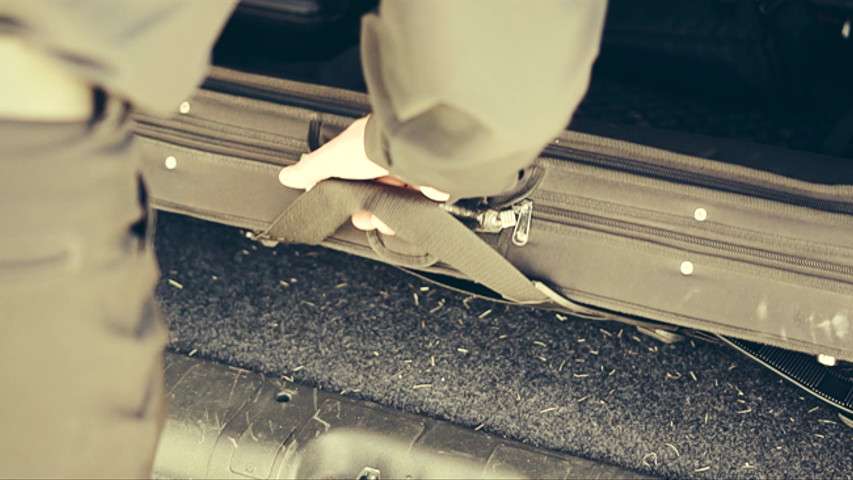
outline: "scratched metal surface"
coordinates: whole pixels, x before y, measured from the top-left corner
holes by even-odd
[[[153,478],[369,478],[372,472],[376,478],[558,478],[563,479],[646,478],[626,470],[532,447],[488,434],[479,429],[466,428],[294,383],[289,376],[266,376],[235,367],[175,353],[166,353],[165,358],[165,383],[169,405],[169,414],[154,463]]]

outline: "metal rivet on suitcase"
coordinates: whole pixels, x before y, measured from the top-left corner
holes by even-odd
[[[836,365],[837,361],[835,357],[829,355],[823,354],[819,354],[817,358],[819,363],[823,364],[823,365],[831,367]]]
[[[165,159],[165,167],[170,170],[176,169],[177,165],[177,160],[174,156],[170,156]]]
[[[694,219],[700,222],[702,222],[706,220],[708,215],[708,211],[703,208],[696,208],[694,212]]]
[[[190,112],[191,106],[189,102],[185,101],[180,104],[179,108],[179,112],[182,114],[187,114]]]
[[[680,266],[680,270],[683,275],[690,275],[692,274],[694,270],[694,266],[692,262],[688,261],[683,261]]]

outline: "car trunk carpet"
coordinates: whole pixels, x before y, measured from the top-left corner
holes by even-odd
[[[237,229],[170,214],[159,215],[156,245],[163,273],[157,294],[171,326],[171,350],[271,375],[285,375],[307,385],[504,436],[538,446],[623,467],[646,474],[674,478],[853,478],[852,432],[829,407],[728,347],[696,340],[667,345],[638,333],[635,328],[617,323],[583,320],[522,307],[511,307],[474,299],[428,284],[393,267],[317,247],[283,245],[270,249],[249,240]],[[747,107],[595,77],[575,118],[677,130],[820,152],[831,121],[803,121]]]
[[[171,350],[271,375],[286,375],[303,384],[522,441],[529,444],[619,466],[650,475],[680,478],[852,478],[851,431],[831,409],[730,348],[697,340],[665,345],[623,324],[576,319],[551,312],[495,304],[432,286],[391,266],[316,247],[283,245],[268,249],[246,238],[241,230],[171,214],[159,214],[156,244],[163,275],[156,294],[171,326]]]

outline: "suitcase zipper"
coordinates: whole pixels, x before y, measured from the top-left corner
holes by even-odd
[[[475,231],[485,233],[499,233],[509,228],[513,229],[511,240],[514,245],[523,248],[529,241],[533,218],[560,224],[576,224],[599,229],[603,226],[622,232],[638,233],[660,239],[680,242],[789,265],[853,276],[853,268],[789,256],[686,235],[597,216],[590,215],[550,206],[538,205],[534,214],[533,200],[525,199],[504,210],[489,209],[484,211],[474,211],[455,206],[444,207],[456,216],[475,220]],[[610,157],[606,160],[601,160],[606,156],[570,149],[559,152],[559,158],[577,161],[579,157],[583,157],[584,163],[615,168],[615,163],[630,164],[629,173],[637,173],[641,170],[651,176],[652,171],[658,171],[656,175],[671,181],[677,171],[673,168],[671,173],[664,175],[657,168],[643,169],[643,164],[626,162],[619,158]],[[258,151],[252,156],[272,163],[279,155]],[[714,178],[692,175],[691,183],[709,186]],[[841,205],[853,213],[853,205],[837,202],[829,202],[836,206]],[[213,144],[206,144],[206,150],[214,152],[221,150]],[[191,138],[208,138],[198,132],[188,133]],[[762,189],[761,196],[755,191],[756,196],[768,197],[770,189]],[[681,180],[686,180],[689,172],[682,172]],[[550,156],[557,156],[555,149],[549,149]],[[186,144],[186,139],[178,143]]]
[[[478,212],[454,205],[441,205],[445,210],[459,217],[475,219],[476,223],[473,231],[484,233],[499,233],[509,228],[513,228],[512,241],[514,245],[521,247],[528,243],[533,214],[533,200],[525,199],[508,208],[501,210],[490,209]]]
[[[529,199],[525,199],[513,206],[512,210],[517,217],[517,222],[512,237],[513,244],[520,247],[526,245],[529,239],[530,231],[533,215],[533,201]]]
[[[549,206],[538,203],[534,212],[533,201],[525,200],[503,210],[470,211],[462,212],[456,206],[444,207],[458,216],[475,220],[475,231],[501,233],[513,227],[512,238],[514,245],[523,246],[528,243],[534,218],[538,221],[597,230],[606,227],[640,240],[681,242],[767,261],[838,274],[853,276],[853,268],[764,251],[677,233]],[[650,163],[628,149],[629,158],[582,150],[562,145],[549,144],[543,151],[543,156],[642,176],[778,201],[831,212],[853,214],[853,202],[814,198],[805,194],[788,191],[782,186],[777,188],[755,185],[742,181],[693,172],[686,169]],[[369,113],[369,105],[365,95],[343,90],[340,96],[330,89],[312,89],[308,85],[303,92],[297,88],[269,86],[231,80],[216,69],[204,88],[227,94],[245,96],[259,100],[294,106],[350,118],[359,117]],[[202,141],[221,138],[215,129],[205,136],[204,118],[192,130],[170,139],[177,144],[188,142],[199,148]],[[763,338],[737,328],[702,324],[694,327],[721,334],[736,336],[744,339],[783,346],[783,342]],[[252,154],[272,164],[279,164],[283,154],[300,152],[273,147],[272,137],[261,142],[251,142],[255,148],[260,143],[271,150]],[[163,126],[163,119],[150,118],[145,123],[152,139],[158,140],[158,126]],[[213,153],[223,149],[225,154],[234,154],[233,149],[208,144],[203,149]],[[166,132],[183,129],[175,125],[168,125]],[[821,353],[815,349],[800,345],[800,350]],[[245,146],[238,144],[234,149],[239,150]]]
[[[853,214],[853,201],[831,200],[821,199],[783,189],[757,185],[742,181],[704,174],[664,165],[656,165],[637,158],[626,158],[578,149],[560,144],[551,143],[542,151],[544,156],[663,180],[771,200],[834,213]],[[328,88],[318,88],[302,84],[305,91],[293,92],[261,84],[254,84],[250,81],[238,82],[229,78],[228,70],[217,70],[205,83],[204,88],[222,93],[278,103],[345,117],[360,117],[369,113],[370,107],[365,95],[350,91]]]
[[[457,216],[475,219],[477,223],[474,230],[483,233],[500,233],[509,228],[513,228],[512,241],[514,245],[522,247],[528,243],[531,232],[532,219],[561,225],[574,226],[596,230],[616,231],[641,240],[652,241],[665,241],[671,245],[678,243],[700,247],[709,251],[727,252],[741,257],[784,265],[788,265],[819,272],[830,272],[835,274],[853,277],[853,267],[818,261],[729,243],[632,223],[596,215],[574,211],[563,208],[539,204],[534,213],[533,200],[525,199],[507,209],[499,211],[492,209],[479,213],[454,206],[448,206],[444,208]]]
[[[530,239],[532,220],[564,226],[573,226],[597,231],[617,230],[621,236],[657,243],[676,248],[678,243],[699,246],[708,254],[714,251],[726,253],[736,261],[751,261],[758,264],[775,263],[797,273],[803,273],[792,267],[811,270],[805,274],[833,272],[838,275],[853,277],[853,267],[805,259],[679,233],[652,227],[647,227],[596,215],[583,213],[539,203],[534,211],[532,200],[526,199],[501,212],[494,209],[479,213],[469,210],[462,212],[458,207],[448,206],[443,207],[458,216],[476,219],[475,231],[489,233],[502,233],[513,227],[513,241],[519,231],[519,226],[523,224],[524,240],[520,247]],[[716,335],[725,335],[777,347],[791,349],[790,345],[778,339],[757,335],[738,327],[700,322],[685,318],[680,324],[676,324],[679,328],[694,329]],[[797,350],[815,355],[823,353],[828,349],[805,345],[798,345]],[[499,219],[503,217],[513,219],[503,223]],[[526,215],[528,222],[522,222],[521,217]]]
[[[780,188],[774,188],[751,184],[746,182],[702,174],[662,165],[655,165],[644,161],[592,152],[551,144],[545,148],[543,155],[560,160],[569,161],[631,174],[636,174],[657,179],[755,197],[834,213],[853,214],[853,202],[847,201],[820,199],[801,194],[785,191]]]
[[[354,118],[362,117],[370,113],[370,106],[366,99],[363,103],[350,98],[359,94],[348,91],[334,98],[327,97],[333,89],[329,87],[319,89],[303,84],[308,89],[323,92],[316,94],[311,94],[307,92],[294,93],[283,90],[275,90],[261,87],[247,83],[239,83],[211,76],[203,84],[204,89],[226,94],[292,106],[329,114]]]
[[[535,218],[541,221],[602,231],[615,231],[640,240],[649,241],[666,241],[668,247],[678,243],[685,245],[700,247],[704,250],[722,252],[753,260],[759,260],[779,265],[787,265],[824,273],[828,272],[853,278],[853,267],[835,264],[752,248],[729,243],[632,223],[601,216],[573,211],[562,208],[538,204]]]

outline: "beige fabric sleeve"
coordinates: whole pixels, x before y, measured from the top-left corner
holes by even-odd
[[[0,5],[0,32],[19,35],[61,62],[69,71],[150,113],[164,114],[173,111],[204,79],[208,71],[212,46],[236,5],[237,0],[187,0],[105,1],[95,0],[55,1],[1,0]]]
[[[597,56],[606,8],[606,0],[575,0],[567,1],[491,1],[473,2],[439,1],[382,2],[378,13],[365,16],[362,26],[362,60],[374,113],[366,128],[366,150],[369,157],[409,183],[436,187],[458,197],[488,196],[510,190],[517,181],[519,171],[531,162],[547,142],[565,128],[587,89],[592,65]]]

